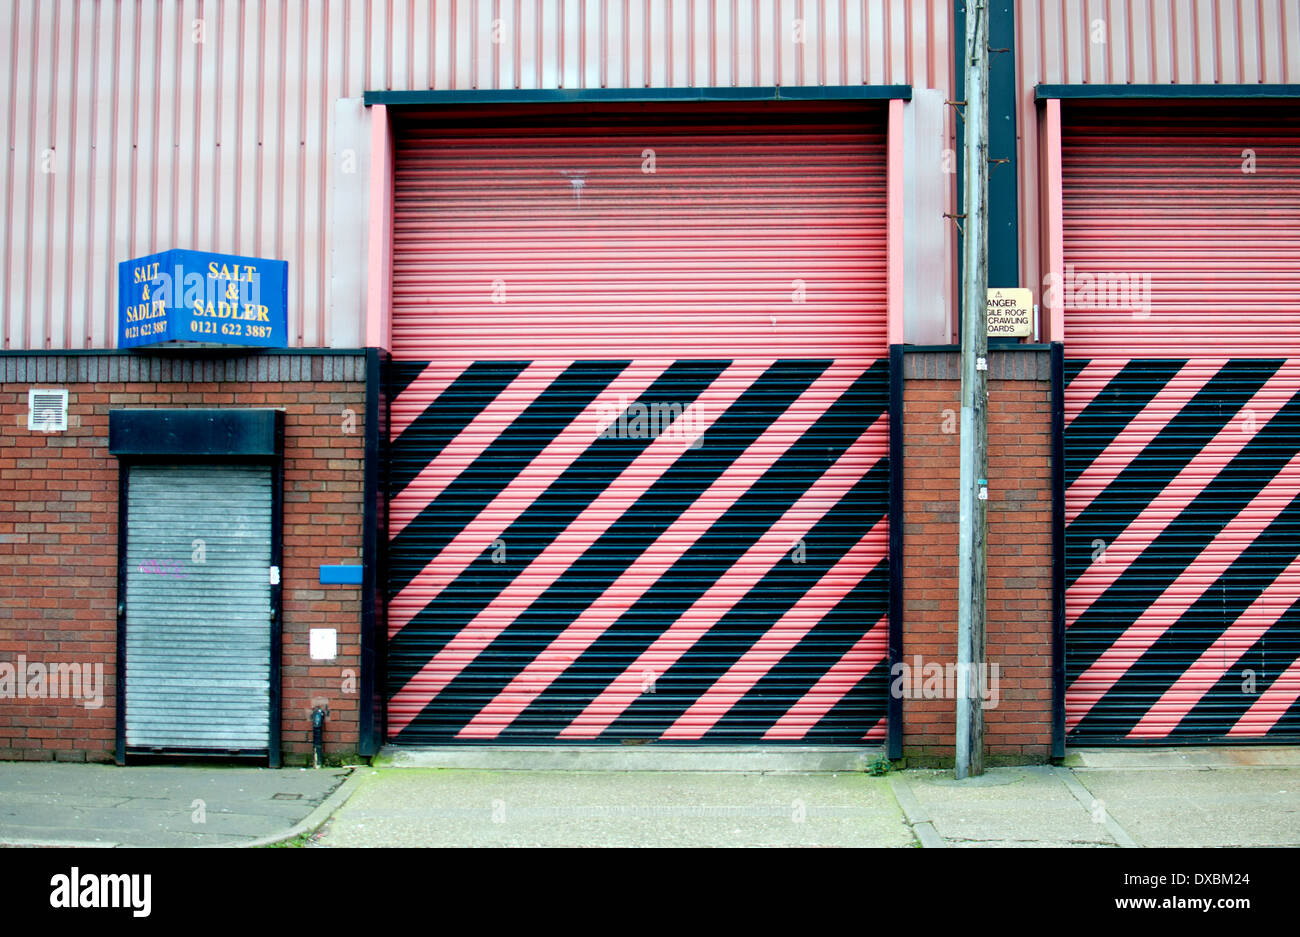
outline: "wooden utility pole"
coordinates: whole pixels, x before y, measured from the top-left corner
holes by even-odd
[[[968,0],[966,10],[964,145],[962,311],[962,365],[960,445],[958,628],[958,667],[955,777],[960,779],[984,773],[983,716],[980,689],[985,647],[987,458],[987,341],[986,308],[988,247],[988,124],[989,22],[988,0]]]

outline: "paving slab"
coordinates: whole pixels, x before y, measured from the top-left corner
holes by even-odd
[[[1223,769],[1207,768],[1172,771],[1141,769],[1074,769],[1073,774],[1140,845],[1159,847],[1300,846],[1300,768],[1265,767],[1261,768],[1232,767]]]
[[[1281,767],[1300,768],[1300,746],[1204,746],[1200,747],[1165,747],[1147,748],[1125,747],[1068,750],[1063,764],[1071,768],[1162,769],[1190,769],[1224,767]]]
[[[0,763],[0,844],[65,843],[135,846],[239,845],[289,829],[304,818],[348,777],[349,769],[273,769],[218,766],[126,766],[40,762]]]
[[[899,779],[906,784],[938,833],[949,847],[1115,847],[1120,844],[1050,767],[989,768],[983,776],[956,781],[951,770],[907,770]]]
[[[324,828],[316,844],[335,847],[386,846],[736,847],[859,846],[910,847],[916,843],[886,780],[859,773],[775,774],[632,772],[537,772],[394,768],[373,770],[363,776],[355,793]]]

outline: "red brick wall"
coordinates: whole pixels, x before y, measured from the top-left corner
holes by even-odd
[[[79,701],[0,699],[0,758],[109,760],[114,748],[116,676],[117,460],[107,453],[108,410],[119,407],[225,406],[284,407],[286,416],[283,596],[282,748],[287,761],[304,760],[310,751],[310,712],[315,705],[327,704],[326,751],[347,754],[358,749],[360,588],[318,584],[318,565],[361,562],[365,389],[359,371],[345,379],[321,380],[320,369],[300,371],[304,380],[255,380],[251,363],[243,380],[10,380],[0,384],[0,581],[0,660],[103,662],[104,707],[87,710]],[[1000,666],[998,706],[985,714],[988,760],[1044,760],[1050,751],[1050,387],[1033,372],[1012,380],[995,353],[993,372],[1007,375],[990,381],[990,475],[987,655]],[[949,361],[936,376],[915,364],[904,383],[904,660],[955,662],[959,383]],[[913,758],[952,759],[955,703],[947,698],[904,700],[904,752]],[[70,389],[69,430],[51,435],[26,430],[27,389],[32,386],[58,386]],[[306,647],[311,627],[338,628],[340,657],[329,664],[312,664]],[[343,430],[347,409],[356,418],[350,434]],[[214,375],[196,365],[185,377]]]
[[[989,474],[986,660],[1000,666],[997,706],[984,714],[987,761],[1044,761],[1050,756],[1051,679],[1051,572],[1050,383],[1045,379],[992,379],[989,383]],[[939,378],[913,376],[904,382],[904,660],[945,663],[956,661],[960,380],[946,374]],[[904,754],[918,761],[950,763],[954,753],[955,707],[954,699],[904,699]]]
[[[287,762],[306,761],[311,749],[311,709],[320,702],[330,708],[325,733],[326,752],[354,753],[358,746],[360,586],[319,585],[319,565],[361,563],[365,389],[358,366],[348,380],[258,381],[247,380],[70,382],[51,379],[0,383],[0,661],[103,662],[103,708],[87,709],[80,700],[0,698],[0,759],[112,760],[115,742],[118,462],[107,449],[109,409],[127,407],[272,407],[286,410],[283,531],[282,751]],[[48,434],[27,430],[27,390],[33,386],[69,389],[68,431]],[[310,661],[307,634],[311,627],[338,628],[339,657],[327,664]],[[195,364],[191,375],[215,373]]]
[[[1000,663],[1000,702],[985,715],[985,741],[989,754],[1044,761],[1050,756],[1051,734],[1052,602],[1051,573],[1051,463],[1050,386],[1049,382],[997,381],[990,383],[989,436],[989,490],[986,634],[987,661]]]
[[[904,382],[903,520],[904,524],[903,607],[903,659],[911,666],[918,654],[925,663],[955,661],[957,605],[958,461],[959,384],[950,380],[913,380]],[[903,698],[904,756],[953,756],[955,710],[953,700]]]

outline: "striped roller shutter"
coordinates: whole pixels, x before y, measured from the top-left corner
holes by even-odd
[[[443,117],[398,128],[395,180],[393,352],[390,465],[389,738],[398,741],[857,741],[883,738],[886,695],[887,354],[885,332],[885,152],[881,112],[769,108],[749,113],[548,111],[544,116]]]
[[[129,468],[127,501],[125,729],[128,752],[208,750],[266,753],[269,745],[271,635],[271,594],[270,590],[272,481],[270,468],[261,466],[137,465]]]
[[[1231,739],[1294,739],[1300,736],[1300,285],[1300,117],[1292,108],[1194,105],[1174,108],[1063,107],[1064,276],[1057,285],[1066,307],[1066,729],[1072,742],[1189,742]]]

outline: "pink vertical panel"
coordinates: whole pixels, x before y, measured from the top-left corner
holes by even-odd
[[[888,164],[887,173],[888,249],[887,258],[887,281],[888,313],[887,338],[889,346],[903,344],[904,318],[904,206],[903,111],[904,103],[900,99],[889,102],[887,141]]]
[[[374,105],[371,113],[370,167],[370,214],[367,261],[367,306],[366,341],[368,347],[391,348],[390,320],[391,304],[392,198],[393,194],[392,167],[392,138],[386,106]]]
[[[213,201],[220,209],[213,212],[213,231],[208,242],[212,250],[235,253],[238,242],[237,225],[239,221],[240,193],[236,187],[240,181],[238,173],[242,159],[236,129],[241,107],[240,96],[242,92],[241,71],[233,68],[229,74],[220,74],[215,83],[213,123],[216,140]],[[222,4],[206,18],[206,38],[214,51],[236,48],[242,39],[239,20],[240,9],[237,4]],[[154,178],[155,169],[152,159],[147,164],[142,162],[142,179]],[[148,118],[155,125],[147,131],[152,137],[156,129],[157,108],[150,106]],[[301,301],[302,293],[297,291],[296,295]],[[291,269],[290,278],[296,273]]]
[[[67,71],[61,77],[61,83],[70,83],[75,90],[75,101],[67,115],[64,135],[67,173],[60,202],[56,207],[61,241],[60,264],[54,269],[54,304],[56,310],[52,316],[52,348],[77,347],[82,341],[81,315],[74,316],[74,308],[79,305],[77,287],[81,271],[89,266],[90,255],[96,248],[77,230],[78,219],[93,181],[89,173],[90,138],[90,110],[88,98],[93,89],[93,75],[81,60],[89,55],[95,38],[91,33],[94,17],[94,8],[74,5],[67,12],[69,20],[66,26],[68,57]]]
[[[319,58],[328,49],[329,5],[312,3],[311,15],[301,41],[302,70],[306,79],[301,102],[303,134],[299,141],[299,158],[302,174],[300,192],[301,220],[299,224],[300,237],[306,242],[302,249],[303,288],[300,297],[299,319],[303,346],[320,346],[326,344],[325,309],[326,274],[329,262],[329,235],[326,209],[328,197],[326,181],[331,155],[327,137],[330,120],[328,91],[329,72],[319,66]]]
[[[14,305],[9,295],[11,278],[14,232],[20,229],[13,212],[14,178],[16,171],[16,158],[10,147],[0,147],[0,216],[10,220],[0,227],[0,333],[3,337],[3,348],[9,348],[14,330],[21,327],[19,317],[25,314],[20,306]],[[12,5],[0,5],[0,35],[5,41],[0,47],[8,54],[3,69],[3,83],[9,92],[0,106],[0,116],[6,139],[13,140],[15,135],[15,119],[18,103],[14,96],[19,60],[17,54],[19,7]]]
[[[1053,99],[1046,102],[1046,152],[1041,156],[1044,166],[1048,204],[1046,221],[1048,253],[1045,277],[1049,276],[1059,281],[1063,274],[1062,179],[1061,146],[1061,101]],[[1063,341],[1065,336],[1064,319],[1064,304],[1058,288],[1052,295],[1050,305],[1045,298],[1040,305],[1040,315],[1044,312],[1050,316],[1050,328],[1046,337],[1049,341],[1058,342]]]
[[[1030,288],[1041,306],[1041,256],[1042,250],[1038,210],[1041,182],[1038,165],[1041,124],[1040,113],[1032,91],[1026,85],[1026,75],[1035,72],[1035,64],[1026,62],[1023,54],[1018,49],[1015,58],[1015,118],[1018,123],[1017,163],[1018,183],[1020,190],[1017,210],[1020,238],[1019,250],[1020,286]],[[1017,44],[1021,34],[1028,27],[1021,25],[1021,18],[1028,14],[1024,0],[1016,0],[1014,5],[1017,22]],[[1040,323],[1040,338],[1043,331]]]
[[[255,237],[262,208],[258,195],[258,160],[262,152],[260,129],[261,60],[256,51],[262,40],[263,28],[258,4],[247,4],[230,10],[236,43],[246,50],[242,67],[236,75],[233,114],[235,129],[233,148],[235,160],[231,191],[231,198],[235,205],[231,249],[242,253]],[[170,122],[171,114],[164,108],[165,124]],[[327,232],[322,231],[322,246]]]

